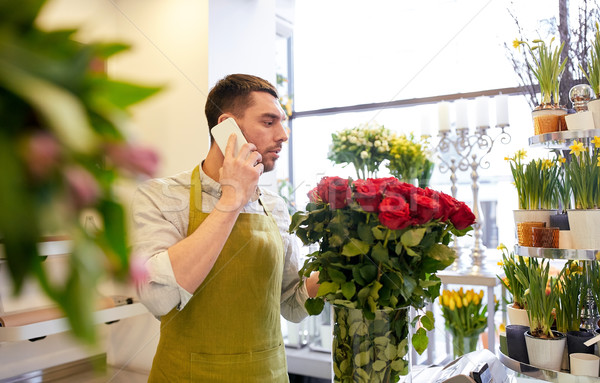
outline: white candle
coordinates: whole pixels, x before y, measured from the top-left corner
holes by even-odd
[[[433,134],[431,124],[431,117],[428,111],[424,111],[421,116],[421,135],[424,136],[432,136]]]
[[[505,126],[509,125],[508,112],[508,96],[501,94],[495,97],[496,105],[496,126]]]
[[[467,104],[467,100],[463,99],[455,101],[456,124],[456,129],[468,128],[468,119]]]
[[[476,115],[476,127],[489,127],[489,101],[487,97],[482,96],[477,98],[476,99],[477,112]]]
[[[449,106],[447,102],[441,102],[439,103],[438,104],[438,111],[439,131],[440,133],[445,132],[449,132],[450,130],[449,111]]]

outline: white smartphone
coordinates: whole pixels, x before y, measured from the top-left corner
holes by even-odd
[[[229,138],[232,133],[235,133],[237,137],[236,146],[234,149],[233,155],[236,157],[243,144],[248,143],[239,127],[233,118],[228,118],[212,128],[211,132],[217,144],[221,150],[224,155],[227,144]]]

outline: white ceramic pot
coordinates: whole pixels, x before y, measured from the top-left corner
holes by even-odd
[[[507,309],[509,324],[516,325],[530,326],[528,315],[526,309],[520,309],[514,308],[512,303],[507,305]]]
[[[546,339],[533,337],[528,330],[525,334],[525,339],[529,360],[529,364],[533,366],[549,370],[560,371],[566,342],[566,336],[559,332],[553,331],[556,337],[552,339]]]
[[[580,130],[587,130],[594,129],[594,120],[592,112],[588,110],[589,111],[583,111],[567,115],[565,117],[566,124],[569,131]]]
[[[557,214],[558,210],[556,209],[536,209],[532,210],[522,209],[517,210],[513,210],[513,214],[515,223],[528,222],[546,222],[546,227],[550,227],[550,215]]]
[[[585,249],[600,250],[600,209],[584,209],[580,210],[568,210],[567,212],[569,220],[571,237],[571,244],[574,249]]]
[[[559,248],[562,249],[571,249],[573,248],[571,236],[571,231],[569,230],[560,230],[559,233]]]
[[[594,128],[596,129],[600,129],[600,99],[594,99],[596,100],[589,101],[587,105],[588,109],[588,111],[591,111],[593,116],[594,124]]]

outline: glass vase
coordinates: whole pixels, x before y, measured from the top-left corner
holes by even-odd
[[[409,353],[410,341],[408,312],[407,308],[395,310],[380,310],[376,312],[373,319],[366,318],[362,310],[333,305],[333,314],[332,363],[333,371],[332,382],[398,382],[401,376],[407,376],[410,370]]]
[[[455,359],[463,355],[476,350],[479,338],[480,333],[473,334],[467,335],[457,334],[453,332],[453,338],[452,342],[453,348],[453,355]]]

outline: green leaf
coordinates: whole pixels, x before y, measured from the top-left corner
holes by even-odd
[[[405,375],[405,373],[403,373],[403,371],[406,367],[406,362],[402,359],[397,359],[391,363],[391,368],[396,371],[400,371],[401,373],[401,374]]]
[[[385,238],[385,234],[387,230],[387,228],[377,227],[378,226],[374,227],[371,230],[375,239],[378,240],[384,240]]]
[[[330,268],[327,269],[327,272],[332,281],[337,283],[341,285],[345,283],[346,281],[346,277],[344,273],[336,269],[330,267]]]
[[[339,283],[326,281],[320,284],[318,289],[317,296],[317,297],[321,297],[331,293],[336,293],[337,291],[340,287]]]
[[[378,262],[379,263],[387,263],[389,260],[389,252],[387,248],[383,246],[382,242],[378,242],[372,249],[371,251],[371,255],[374,261]]]
[[[402,234],[401,239],[402,244],[407,247],[413,247],[419,245],[424,236],[427,229],[425,228],[419,228],[413,229],[408,230]]]
[[[386,362],[381,360],[378,360],[373,363],[373,370],[377,371],[377,372],[381,371],[386,368],[387,364]]]
[[[434,244],[431,248],[427,255],[432,258],[440,262],[446,266],[450,265],[456,258],[456,254],[454,250],[447,246],[442,244]]]
[[[434,317],[433,312],[427,310],[426,314],[421,317],[421,323],[424,328],[429,331],[433,330],[434,326]]]
[[[370,226],[367,224],[362,222],[358,224],[357,234],[358,233],[360,239],[365,242],[369,244],[373,244],[375,238]]]
[[[302,224],[308,219],[309,215],[309,213],[299,211],[295,213],[294,213],[291,219],[291,223],[289,228],[289,232],[292,233],[296,232],[300,226]]]
[[[145,99],[159,92],[162,88],[158,87],[150,87],[142,86],[126,82],[106,79],[97,79],[95,84],[94,100],[92,101],[94,105],[106,105],[107,102],[120,109],[124,109]]]
[[[324,303],[323,299],[313,298],[308,298],[305,303],[305,307],[309,315],[317,315],[321,313],[324,307]]]
[[[412,338],[412,344],[416,352],[420,355],[425,351],[428,345],[428,339],[425,328],[419,328],[415,333]]]
[[[341,285],[342,293],[346,299],[350,300],[355,294],[356,292],[356,287],[354,283],[355,282],[349,281],[347,282],[346,282]]]
[[[366,264],[360,268],[360,273],[364,280],[368,283],[374,280],[377,276],[377,270],[378,270],[376,266],[372,264]]]
[[[368,243],[355,239],[351,239],[343,248],[342,255],[349,257],[351,257],[362,254],[365,255],[369,252],[370,246]]]
[[[368,334],[368,327],[364,322],[360,321],[359,322],[355,322],[350,325],[349,332],[349,336],[353,337],[358,336],[364,336]]]

